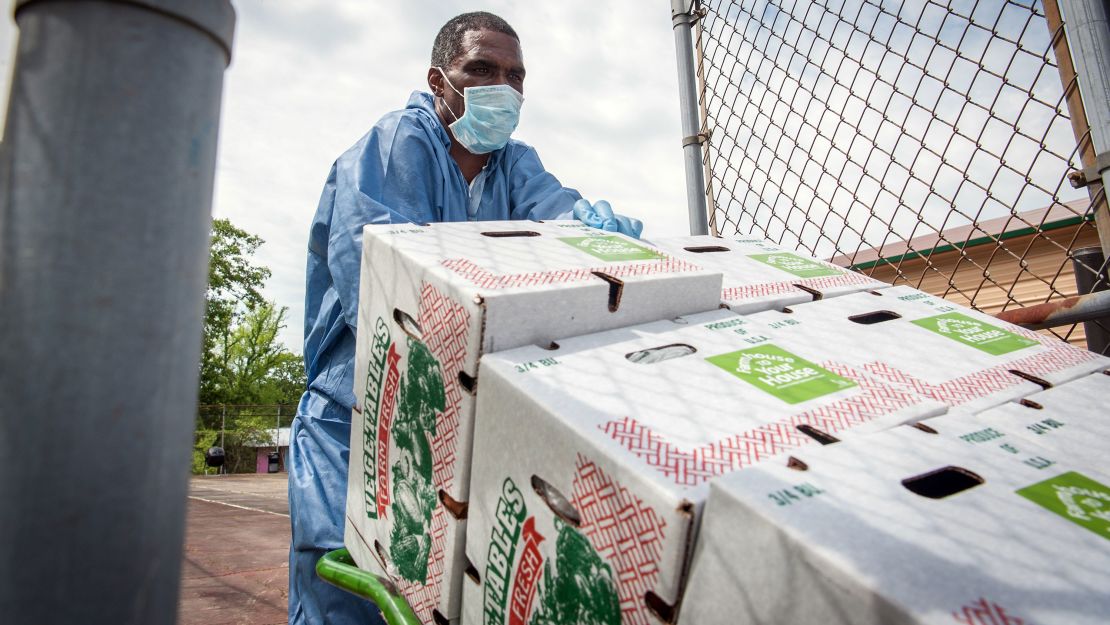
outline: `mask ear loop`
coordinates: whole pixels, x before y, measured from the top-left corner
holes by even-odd
[[[442,67],[436,67],[450,88],[460,96],[465,98],[465,95],[459,91],[447,77]],[[444,104],[455,119],[456,122],[461,118],[453,111],[442,95],[438,96],[442,100]]]

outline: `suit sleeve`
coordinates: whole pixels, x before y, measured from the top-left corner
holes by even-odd
[[[422,127],[399,116],[385,119],[336,161],[327,258],[328,267],[346,322],[352,329],[356,328],[363,227],[368,224],[409,223],[423,223],[438,221],[438,199],[441,195],[442,177],[431,138]]]
[[[522,145],[521,153],[512,166],[510,176],[510,215],[512,219],[524,219],[539,220],[567,218],[574,204],[581,196],[575,189],[564,187],[555,176],[545,170],[535,149],[529,146]]]

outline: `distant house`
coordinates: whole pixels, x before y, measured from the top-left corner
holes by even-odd
[[[256,451],[256,473],[270,473],[270,454],[276,452],[278,456],[278,462],[277,471],[286,472],[286,459],[289,449],[291,428],[285,427],[277,429],[272,428],[266,431],[259,441],[246,445]]]
[[[977,308],[992,315],[1003,310],[1032,305],[1077,293],[1072,262],[1067,256],[1067,250],[1099,246],[1099,238],[1093,222],[1083,216],[1089,204],[1086,199],[969,225],[857,252],[854,256],[842,255],[830,260],[835,264],[852,267],[877,279],[897,285],[905,284],[968,307],[973,299]],[[1086,347],[1083,325],[1079,325],[1068,337],[1070,343]],[[1063,295],[1053,295],[1053,289]]]

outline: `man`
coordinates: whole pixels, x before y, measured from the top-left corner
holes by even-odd
[[[461,14],[442,27],[435,40],[427,80],[431,93],[413,92],[406,108],[386,115],[332,166],[310,231],[307,276],[304,350],[309,387],[301,400],[293,427],[289,474],[289,494],[292,529],[289,605],[290,623],[368,624],[382,622],[372,604],[325,584],[315,576],[314,566],[321,555],[342,546],[351,415],[362,227],[369,223],[423,223],[443,221],[576,218],[592,226],[639,236],[640,222],[613,214],[606,201],[592,205],[545,171],[534,149],[509,137],[516,126],[522,100],[525,72],[518,35],[504,20],[487,12]]]

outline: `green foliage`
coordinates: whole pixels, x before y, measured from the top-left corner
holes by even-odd
[[[199,403],[205,405],[284,404],[290,414],[307,385],[302,357],[286,349],[278,337],[285,324],[287,309],[265,299],[260,292],[272,271],[254,262],[253,256],[263,243],[262,239],[235,226],[227,219],[217,219],[213,220],[200,378]],[[254,471],[255,453],[252,444],[268,444],[271,429],[276,427],[272,410],[268,415],[251,416],[240,414],[226,422],[224,441],[227,472]],[[218,414],[199,414],[193,465],[194,472],[204,472],[204,451],[218,443],[221,424]]]
[[[229,423],[224,433],[223,445],[225,452],[224,473],[250,473],[256,470],[257,447],[274,446],[272,438],[274,425],[273,416],[240,416]],[[194,474],[214,473],[216,469],[207,467],[204,456],[209,448],[220,444],[220,432],[218,424],[215,429],[200,427],[194,432],[194,443],[192,459],[192,470]]]
[[[219,430],[208,429],[198,426],[194,433],[194,441],[191,470],[193,474],[202,474],[214,470],[206,466],[205,455],[209,447],[219,444]]]
[[[253,264],[252,256],[263,243],[262,239],[234,226],[228,219],[214,219],[212,226],[209,266],[209,275],[206,299],[201,370],[201,402],[207,404],[205,382],[212,377],[215,364],[212,354],[216,341],[229,333],[243,311],[264,302],[260,290],[271,274],[270,269]]]
[[[280,342],[278,336],[284,325],[286,309],[279,309],[273,302],[264,302],[244,311],[237,322],[224,333],[213,340],[208,354],[209,364],[202,386],[201,402],[212,404],[261,404],[294,403],[298,400],[306,385],[302,359],[288,351]]]

